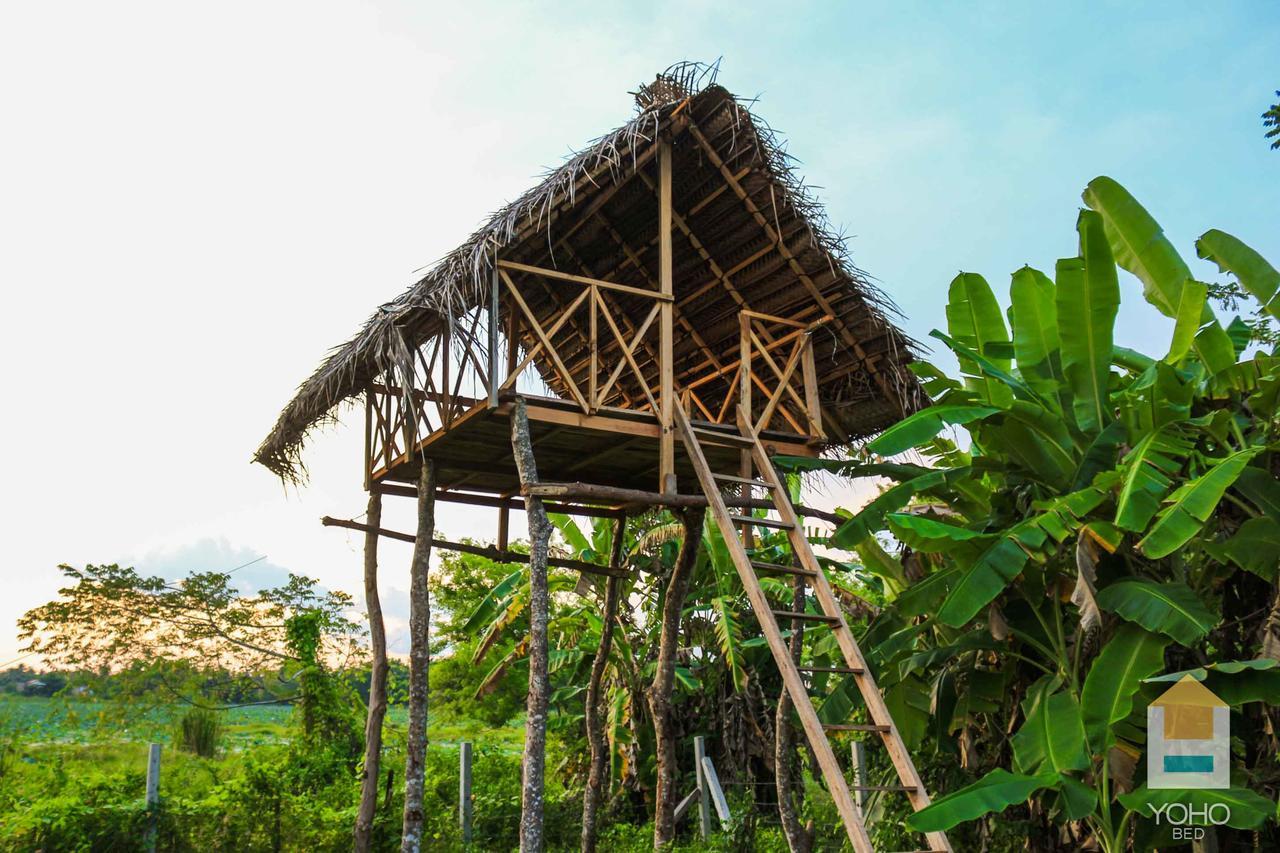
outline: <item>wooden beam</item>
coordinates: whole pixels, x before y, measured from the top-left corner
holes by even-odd
[[[525,490],[529,494],[545,497],[598,501],[626,507],[647,506],[660,506],[672,508],[705,507],[709,505],[708,498],[702,494],[669,494],[580,482],[565,483],[553,482],[544,482]],[[835,513],[796,504],[791,504],[797,514],[822,520],[838,526],[849,519]],[[772,501],[725,494],[723,500],[726,506],[756,509],[773,509],[775,505]]]
[[[816,437],[820,440],[826,439],[817,375],[814,351],[814,342],[811,335],[805,341],[802,357],[803,361],[802,368],[804,395],[808,410],[808,416],[811,424],[816,431]]]
[[[588,408],[586,402],[571,375],[568,371],[546,332],[540,326],[533,311],[529,307],[519,292],[518,288],[505,271],[499,271],[513,298],[522,310],[543,348],[561,373],[561,379],[575,400],[585,412]],[[562,320],[568,317],[591,291],[588,290],[579,295],[570,308],[565,310]]]
[[[530,555],[522,553],[463,543],[453,542],[432,538],[431,547],[481,556],[499,563],[528,563]],[[323,526],[337,527],[377,534],[391,539],[411,543],[417,540],[414,535],[380,527],[376,528],[356,521],[325,516],[320,520]],[[626,571],[572,559],[548,557],[548,565],[608,577],[617,577],[624,578],[629,575]]]
[[[487,385],[488,395],[487,403],[489,408],[495,408],[498,404],[498,391],[500,383],[498,377],[498,359],[500,300],[500,282],[496,262],[496,251],[495,254],[495,266],[492,272],[490,286],[488,314],[488,372],[489,372]]]
[[[766,236],[786,259],[791,269],[825,313],[835,314],[829,302],[765,216],[759,209],[744,188],[691,118],[688,122],[688,129],[700,147],[764,232]],[[866,354],[857,339],[842,320],[837,317],[836,327],[841,337],[862,362],[866,363]],[[896,391],[881,373],[868,363],[867,369],[887,397],[903,408],[902,401]]]
[[[520,498],[457,492],[442,489],[435,492],[438,501],[493,508],[509,511],[512,509],[523,510],[524,502]],[[561,503],[546,503],[547,512],[587,517],[622,518],[627,514],[623,511],[617,509]],[[384,495],[406,497],[416,497],[417,491],[416,487],[387,484],[375,485],[375,491]]]
[[[670,292],[657,292],[589,277],[565,273],[557,270],[523,264],[510,261],[499,261],[498,266],[502,269],[518,271],[544,277],[599,287],[667,302],[671,302],[673,298]]]
[[[643,265],[638,256],[626,242],[622,236],[602,213],[597,215],[604,229],[623,252],[625,257],[645,279],[656,289],[660,289],[660,285]],[[682,313],[675,313],[675,320],[690,336],[703,353],[719,367],[721,363],[715,353],[693,325]]]
[[[674,396],[674,346],[673,305],[668,301],[663,304],[659,322],[660,351],[659,414],[661,429],[659,456],[659,492],[674,493],[676,488],[673,411],[676,403]],[[673,250],[671,233],[672,211],[672,157],[671,144],[669,138],[660,138],[658,142],[658,163],[659,171],[658,190],[659,282],[661,293],[670,298],[673,294]]]

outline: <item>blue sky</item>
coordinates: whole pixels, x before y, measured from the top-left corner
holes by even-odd
[[[312,445],[310,487],[289,491],[247,460],[297,383],[369,313],[573,148],[628,119],[633,106],[626,92],[675,60],[722,58],[720,82],[741,96],[761,96],[757,112],[784,134],[834,221],[851,236],[853,257],[899,304],[916,339],[942,324],[946,286],[959,269],[983,273],[1003,298],[1011,272],[1026,263],[1045,269],[1073,253],[1080,191],[1098,173],[1121,180],[1157,217],[1198,274],[1210,279],[1213,268],[1194,259],[1193,239],[1211,226],[1226,230],[1280,261],[1280,153],[1268,150],[1258,118],[1280,86],[1280,11],[1274,3],[912,4],[645,3],[614,10],[602,4],[451,5],[447,16],[417,3],[225,3],[204,6],[127,0],[119,3],[7,4],[0,10],[0,102],[8,130],[0,139],[0,227],[8,244],[0,257],[0,357],[17,372],[5,416],[3,517],[11,525],[0,614],[0,665],[17,655],[7,624],[57,592],[57,562],[135,561],[168,571],[266,554],[272,570],[301,572],[353,593],[360,589],[358,537],[320,528],[317,516],[360,514],[359,429],[353,418]],[[1127,278],[1118,342],[1162,352],[1168,328]],[[482,511],[452,506],[439,521],[448,536],[492,536],[492,519]],[[408,552],[389,542],[382,561],[389,599],[401,588]],[[389,508],[387,526],[412,528],[409,508]]]

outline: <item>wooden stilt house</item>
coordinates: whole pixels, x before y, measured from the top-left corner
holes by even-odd
[[[356,337],[334,350],[288,404],[254,458],[287,480],[301,479],[304,438],[347,401],[363,402],[366,429],[363,462],[366,488],[377,493],[415,495],[424,459],[434,465],[435,499],[496,508],[498,554],[507,550],[506,516],[532,498],[553,501],[556,510],[615,517],[651,506],[706,505],[733,545],[736,565],[857,851],[872,850],[861,817],[777,625],[780,618],[811,618],[833,629],[874,721],[860,728],[880,733],[913,807],[930,801],[769,459],[775,453],[810,456],[879,432],[926,402],[910,370],[911,342],[892,324],[893,308],[856,268],[769,128],[716,80],[713,67],[683,63],[635,92],[638,111],[627,124],[592,143],[495,216],[402,295],[378,308]],[[757,578],[766,571],[806,576],[821,614],[772,613]],[[789,530],[796,561],[786,566],[755,562],[749,549],[750,529],[759,526]],[[510,419],[517,396],[526,409],[538,482],[522,481],[512,452]],[[929,849],[950,850],[944,835],[933,833]]]

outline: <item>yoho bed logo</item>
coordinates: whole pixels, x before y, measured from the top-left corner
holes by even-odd
[[[1229,789],[1229,709],[1227,704],[1188,674],[1147,707],[1148,757],[1148,787],[1152,789]]]

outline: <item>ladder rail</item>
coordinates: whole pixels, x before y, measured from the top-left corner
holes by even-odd
[[[750,558],[738,538],[736,529],[693,430],[680,406],[674,408],[674,418],[699,481],[708,499],[710,510],[721,532],[770,649],[822,771],[855,853],[874,853],[873,847],[841,769],[820,722],[804,682],[793,661],[772,612],[771,607],[754,573]]]
[[[757,470],[763,479],[779,517],[791,526],[786,531],[794,553],[805,568],[815,572],[810,582],[822,612],[838,620],[832,627],[847,666],[860,671],[852,674],[874,724],[888,728],[879,733],[899,778],[904,784],[908,800],[916,812],[931,804],[931,800],[865,659],[845,619],[844,614],[818,561],[812,550],[799,520],[767,453],[755,434],[748,416],[739,407],[738,420],[742,433],[754,439],[752,451]],[[926,833],[931,848],[950,852],[952,848],[944,832]]]

